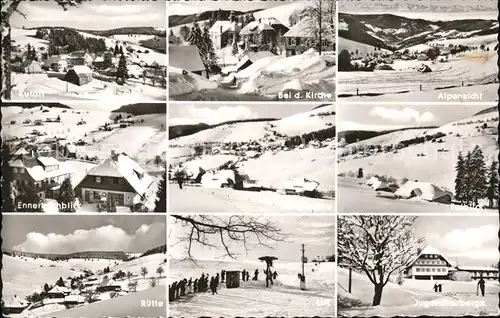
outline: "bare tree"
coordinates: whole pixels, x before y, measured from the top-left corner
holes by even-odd
[[[325,41],[329,42],[333,45],[336,34],[335,28],[336,20],[336,12],[335,1],[325,0],[312,0],[304,12],[304,16],[307,20],[307,26],[305,26],[303,31],[307,34],[310,40],[308,41],[310,46],[315,47],[320,54],[322,53],[322,48]]]
[[[240,253],[235,252],[231,243],[242,244],[246,252],[252,247],[261,246],[273,248],[269,243],[284,242],[287,236],[281,229],[268,220],[261,217],[257,217],[234,215],[226,217],[222,217],[201,215],[170,215],[176,222],[180,222],[182,226],[188,229],[187,233],[180,237],[177,243],[187,243],[187,252],[188,258],[193,259],[191,252],[194,243],[202,246],[217,249],[222,249],[225,255],[235,260]]]
[[[416,257],[419,249],[423,244],[423,239],[416,239],[412,225],[416,218],[409,218],[405,216],[343,216],[338,218],[338,258],[340,266],[346,266],[365,273],[374,286],[373,306],[378,306],[381,302],[383,289],[393,273],[397,274],[407,268]]]
[[[11,81],[11,67],[10,63],[11,55],[11,31],[10,20],[13,14],[16,13],[26,19],[27,15],[18,10],[19,4],[26,1],[20,0],[1,0],[1,18],[0,22],[1,36],[1,46],[2,50],[1,55],[1,72],[2,82],[0,94],[0,98],[10,100],[11,98],[11,91],[14,86]],[[54,0],[65,12],[69,8],[67,7],[77,6],[86,0]]]

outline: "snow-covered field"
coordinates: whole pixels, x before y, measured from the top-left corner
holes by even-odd
[[[13,317],[20,318],[37,316],[64,317],[97,317],[106,316],[123,317],[131,315],[137,317],[145,316],[150,317],[166,316],[166,277],[158,278],[158,287],[153,288],[149,287],[149,279],[156,276],[156,269],[160,266],[166,266],[164,261],[167,257],[163,254],[154,254],[126,262],[103,259],[71,259],[67,261],[55,261],[39,258],[3,256],[3,267],[2,271],[3,293],[4,299],[16,295],[21,298],[43,290],[44,283],[53,284],[60,278],[74,277],[82,275],[84,270],[90,270],[95,273],[109,266],[112,273],[122,270],[126,272],[131,271],[135,276],[130,280],[137,281],[137,292],[124,296],[90,304],[86,303],[81,306],[68,310],[62,305],[53,304],[26,311]],[[158,300],[164,303],[164,307],[147,307],[141,306],[141,300]],[[149,273],[144,279],[140,274],[141,267],[146,267]],[[122,281],[122,290],[128,290],[128,279],[126,278]],[[95,274],[98,279],[102,279],[105,274],[99,275]]]
[[[499,87],[494,82],[498,72],[498,68],[496,64],[496,52],[472,52],[462,56],[450,57],[448,62],[410,61],[396,61],[391,67],[395,70],[383,70],[371,72],[340,72],[339,77],[339,94],[351,96],[360,100],[367,98],[376,99],[393,100],[395,94],[400,95],[402,99],[410,100],[408,93],[419,99],[410,99],[414,101],[438,101],[440,93],[463,93],[462,82],[467,90],[476,93],[485,92],[481,100],[468,100],[472,102],[484,102],[496,100],[490,90],[496,91]],[[433,70],[429,73],[417,72],[416,67],[423,63]],[[356,89],[360,95],[379,95],[377,96],[356,96]],[[480,54],[480,58],[471,57]],[[422,84],[422,92],[419,91]]]
[[[339,154],[347,153],[346,157],[339,157],[338,171],[343,177],[338,178],[339,192],[339,211],[350,212],[410,212],[414,211],[443,212],[460,209],[452,205],[448,205],[408,200],[396,200],[387,194],[381,197],[377,197],[377,193],[372,189],[364,184],[368,179],[354,179],[346,177],[362,168],[365,176],[372,175],[378,175],[390,177],[400,181],[405,179],[431,183],[445,190],[453,192],[456,173],[455,169],[458,152],[466,153],[473,150],[476,144],[482,149],[487,167],[498,157],[497,131],[498,115],[494,112],[486,114],[475,116],[452,122],[434,129],[415,129],[393,132],[351,144],[345,148],[339,149]],[[401,149],[397,153],[391,152],[382,152],[368,155],[368,151],[364,154],[349,153],[352,147],[362,147],[367,150],[370,145],[380,146],[395,145],[402,141],[434,134],[439,132],[446,134],[441,138],[442,142],[428,142],[414,145]],[[477,129],[485,123],[489,124],[487,129]]]
[[[265,288],[265,282],[261,276],[258,281],[240,282],[240,288],[226,289],[224,285],[218,290],[218,294],[204,293],[192,294],[170,303],[169,307],[170,315],[187,317],[212,316],[226,317],[243,316],[252,316],[256,317],[269,316],[291,317],[298,316],[313,316],[330,317],[334,315],[334,282],[335,268],[334,263],[319,263],[318,267],[311,263],[305,264],[306,290],[300,290],[297,275],[301,270],[301,263],[286,263],[275,260],[274,267],[278,274],[278,278],[270,288]],[[222,270],[248,270],[251,274],[256,269],[262,270],[265,264],[257,261],[212,261],[198,260],[194,263],[188,260],[179,260],[173,259],[170,264],[169,283],[184,278],[198,278],[203,273],[214,275]]]
[[[342,317],[381,316],[419,316],[423,315],[432,316],[463,316],[467,315],[486,316],[498,314],[498,293],[500,289],[497,281],[487,281],[486,289],[487,293],[484,298],[476,295],[476,282],[438,281],[421,281],[409,279],[404,279],[403,285],[399,285],[389,281],[383,291],[381,305],[375,307],[371,306],[374,288],[366,275],[352,272],[352,289],[349,295],[348,290],[348,270],[343,268],[337,268],[338,282],[338,315]],[[443,293],[435,293],[432,289],[433,283],[443,283]]]

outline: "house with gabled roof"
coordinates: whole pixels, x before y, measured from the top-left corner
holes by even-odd
[[[10,314],[19,314],[23,312],[29,305],[29,302],[21,298],[17,297],[17,295],[13,295],[15,296],[8,297],[7,299],[2,299],[2,310],[3,314],[7,315]]]
[[[453,270],[453,266],[450,260],[449,260],[440,252],[436,249],[431,246],[426,246],[411,263],[406,269],[403,273],[406,277],[410,277],[413,279],[449,279],[449,273]]]
[[[417,197],[430,202],[437,202],[445,204],[450,204],[452,200],[453,195],[451,192],[443,190],[431,183],[427,182],[412,181],[408,181],[403,185],[395,192],[395,196],[399,198],[409,199]]]
[[[91,66],[94,59],[93,58],[90,54],[84,51],[76,51],[71,53],[67,56],[67,57],[69,64],[73,66],[80,65]]]
[[[29,185],[34,188],[38,195],[42,198],[52,198],[56,197],[61,184],[66,178],[70,178],[73,173],[69,166],[65,163],[47,154],[43,154],[36,151],[29,152],[21,148],[17,150],[9,164],[12,170],[14,187],[18,190],[24,185]]]
[[[55,55],[51,56],[46,60],[42,66],[44,69],[48,70],[52,70],[58,72],[64,72],[68,70],[69,64],[67,59],[66,56],[62,55]]]
[[[117,206],[130,206],[130,205],[143,202],[147,200],[147,193],[154,182],[153,178],[133,159],[126,153],[118,153],[112,151],[110,157],[106,159],[88,172],[81,182],[75,188],[75,195],[82,198],[83,203],[90,203],[99,202],[102,197],[110,198],[114,198]]]
[[[92,81],[93,77],[93,73],[91,69],[88,67],[84,65],[76,65],[71,68],[66,74],[64,78],[64,81],[80,86],[88,83]]]
[[[215,49],[220,49],[226,47],[231,40],[240,32],[241,26],[237,23],[233,21],[216,21],[209,30],[210,36]]]
[[[284,45],[285,43],[286,56],[300,55],[310,49],[311,49],[310,41],[314,35],[314,31],[311,26],[315,24],[311,19],[306,17],[301,20],[289,29],[290,30],[283,35]],[[335,47],[335,43],[331,43],[327,38],[324,38],[321,44],[322,50],[323,52],[328,51],[333,51]]]
[[[273,42],[277,42],[279,37],[286,33],[289,29],[275,18],[262,18],[257,21],[253,21],[244,26],[241,30],[240,35],[246,44],[245,46],[247,49],[262,43],[258,43],[260,42],[266,43]]]
[[[47,294],[48,298],[52,299],[57,298],[59,299],[60,298],[64,299],[66,296],[70,295],[71,291],[70,289],[56,285],[57,286],[55,286],[47,292]]]
[[[203,76],[208,77],[207,69],[203,62],[201,55],[197,46],[193,45],[169,45],[169,65],[174,67],[194,73]]]

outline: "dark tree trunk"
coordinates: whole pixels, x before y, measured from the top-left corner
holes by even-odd
[[[8,20],[4,20],[2,16],[1,27],[2,31],[1,42],[1,50],[2,48],[1,57],[1,75],[2,80],[1,89],[1,96],[2,100],[11,100],[11,91],[12,87],[11,76],[11,67],[10,63],[11,53],[11,29],[10,24]]]
[[[383,287],[385,287],[381,284],[377,284],[376,286],[375,284],[374,293],[373,301],[372,305],[374,306],[376,306],[380,305],[382,297]]]

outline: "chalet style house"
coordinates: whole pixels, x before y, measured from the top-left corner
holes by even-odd
[[[436,249],[430,246],[426,246],[408,268],[403,272],[404,276],[414,279],[424,279],[428,280],[439,279],[450,279],[451,274],[455,272],[465,272],[469,273],[472,279],[477,280],[481,277],[484,279],[494,279],[498,281],[499,273],[497,268],[489,267],[453,266],[451,262],[441,253]]]
[[[238,35],[241,29],[241,26],[235,22],[227,21],[216,21],[213,25],[209,30],[209,33],[215,49],[220,49],[227,46],[229,42],[233,39],[235,35]]]
[[[117,153],[112,150],[111,156],[94,168],[90,170],[81,182],[75,187],[75,195],[82,198],[83,203],[95,203],[100,201],[103,197],[110,198],[114,198],[117,206],[129,206],[133,204],[144,202],[147,198],[147,192],[154,181],[137,162],[125,153]]]
[[[298,55],[303,53],[311,48],[310,44],[307,43],[311,37],[311,30],[310,26],[313,22],[308,18],[304,18],[297,23],[293,26],[284,34],[282,38],[285,46],[286,56]],[[329,40],[323,39],[322,43],[321,48],[323,52],[333,51],[335,47],[335,43],[329,43]]]
[[[73,173],[66,164],[51,156],[50,150],[46,152],[38,151],[27,152],[23,149],[19,149],[14,157],[9,163],[12,170],[15,192],[19,191],[23,184],[28,184],[34,188],[38,195],[42,198],[53,198],[57,197],[60,186],[66,178],[70,178]]]
[[[250,50],[255,50],[257,47],[257,43],[267,43],[274,42],[278,43],[281,39],[282,35],[288,32],[289,29],[275,18],[264,18],[257,21],[250,22],[246,26],[241,29],[240,34],[241,39],[245,43],[245,47]]]

